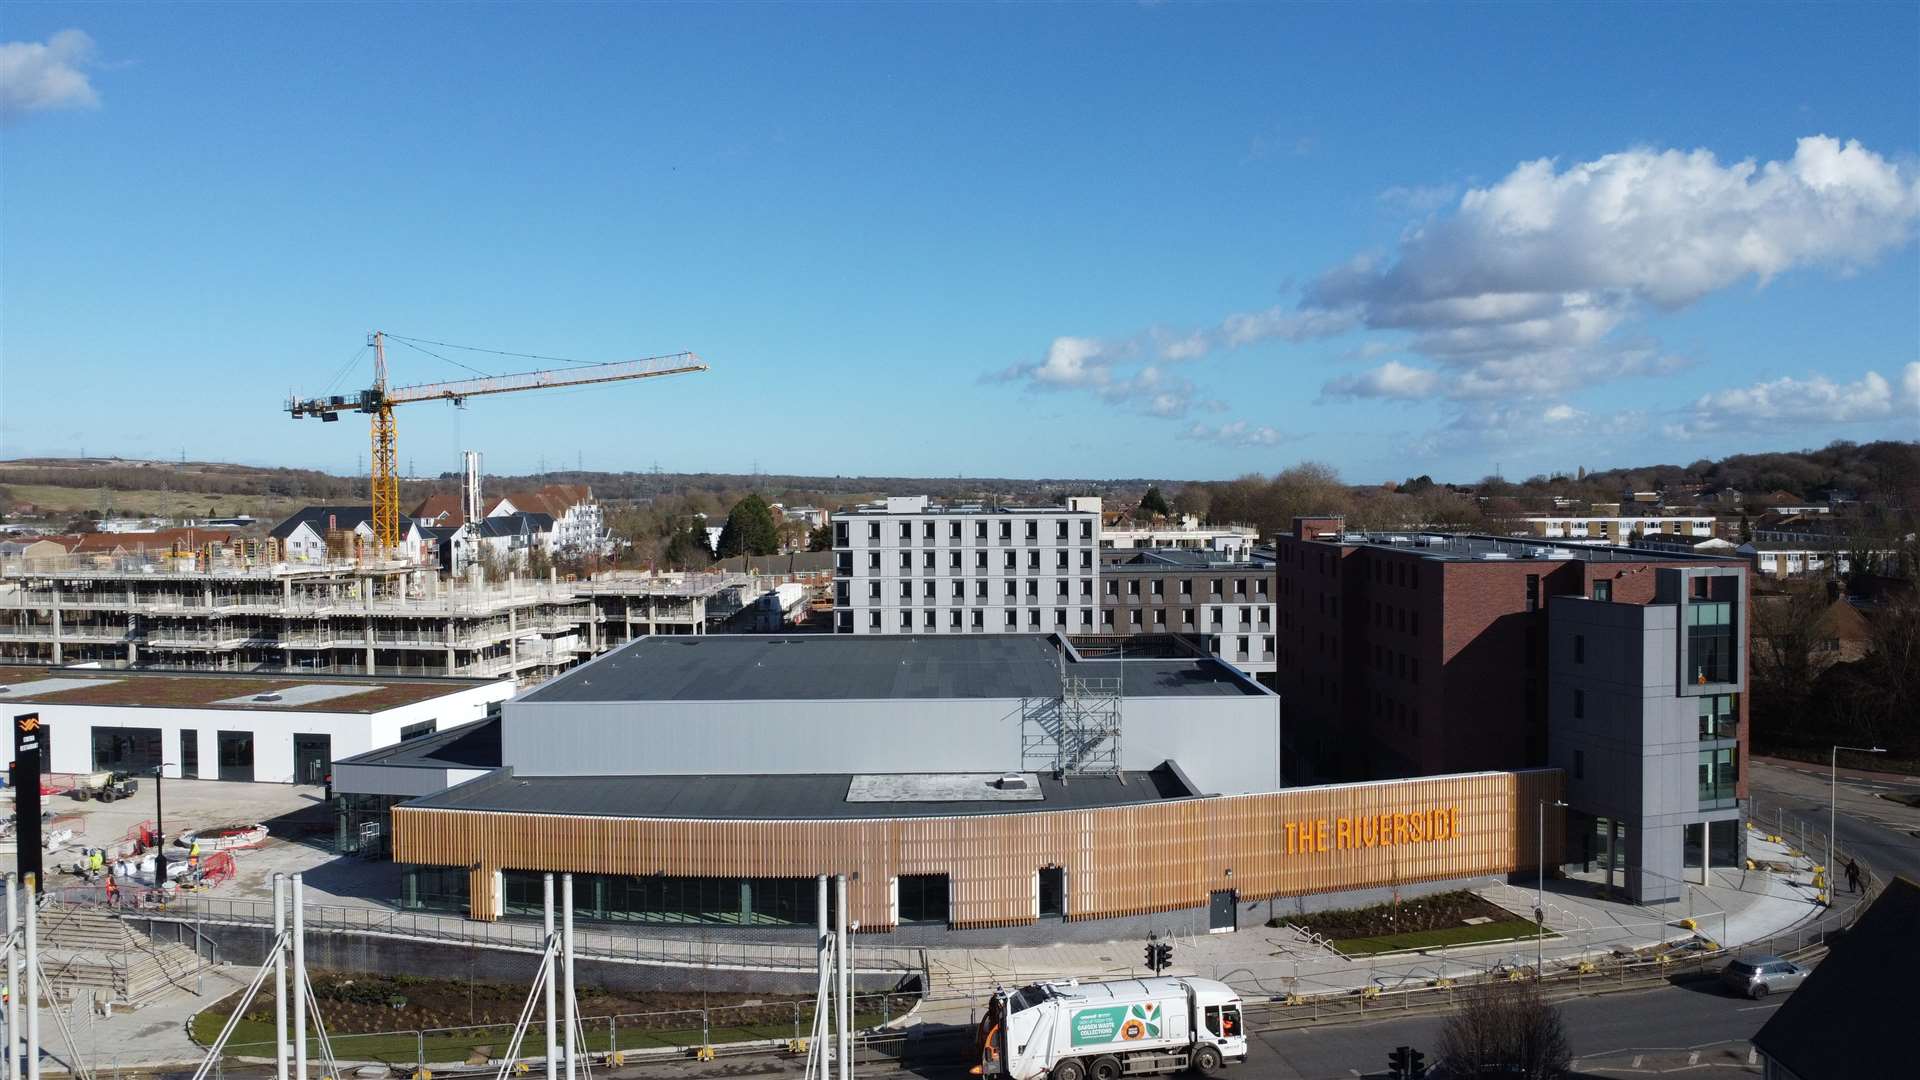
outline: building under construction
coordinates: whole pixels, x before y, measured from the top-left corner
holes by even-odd
[[[767,589],[756,578],[739,574],[620,574],[573,582],[516,578],[500,583],[442,577],[430,569],[402,562],[348,561],[303,565],[246,559],[242,553],[189,552],[158,556],[61,557],[18,561],[0,570],[0,662],[47,664],[97,663],[195,670],[278,671],[367,676],[461,676],[540,681],[640,635],[700,635],[726,625]]]

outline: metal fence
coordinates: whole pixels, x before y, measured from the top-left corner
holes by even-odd
[[[694,967],[813,971],[817,951],[811,942],[795,944],[767,943],[713,936],[644,937],[604,928],[606,924],[582,923],[577,927],[576,954],[583,958]],[[305,923],[314,929],[363,933],[537,953],[543,949],[545,936],[539,923],[512,920],[476,921],[460,916],[372,907],[306,904]],[[140,916],[165,921],[272,925],[271,900],[190,895],[170,898],[162,907],[142,909]],[[851,950],[857,973],[902,976],[921,974],[925,971],[924,948],[890,946],[868,947],[856,944]]]
[[[784,1047],[810,1036],[815,1016],[815,1002],[809,999],[666,1011],[581,1017],[576,1047],[605,1061],[616,1055],[688,1055],[702,1048]],[[500,1023],[330,1035],[335,1060],[343,1066],[373,1063],[410,1066],[415,1070],[456,1064],[498,1065],[511,1041],[514,1024]],[[854,997],[854,1025],[864,1031],[881,1029],[910,1012],[920,998],[912,994],[879,994]],[[231,1069],[273,1060],[274,1042],[229,1043],[220,1064]],[[522,1043],[519,1061],[535,1062],[545,1058],[544,1015],[537,1010]],[[319,1060],[318,1039],[309,1035],[309,1057]]]

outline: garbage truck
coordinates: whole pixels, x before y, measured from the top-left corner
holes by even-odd
[[[1217,1073],[1225,1064],[1243,1062],[1248,1052],[1240,997],[1229,985],[1213,980],[1178,976],[1090,982],[1074,980],[1037,983],[993,994],[976,1031],[979,1064],[970,1070],[977,1075],[1015,1080],[1110,1080],[1190,1069],[1201,1077]]]

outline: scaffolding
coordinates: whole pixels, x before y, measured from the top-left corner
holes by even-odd
[[[1046,771],[1063,780],[1078,775],[1120,776],[1123,682],[1120,677],[1082,676],[1068,669],[1063,655],[1060,668],[1060,697],[1031,702],[1022,711],[1022,770]]]

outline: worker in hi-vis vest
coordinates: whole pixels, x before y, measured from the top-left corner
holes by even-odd
[[[188,855],[188,866],[190,872],[197,870],[197,866],[200,855],[200,845],[197,839],[191,844]]]

